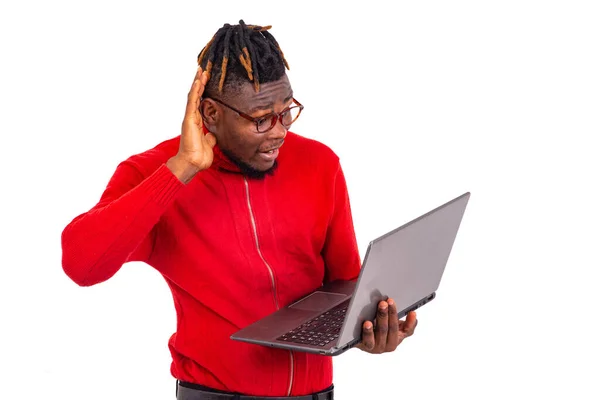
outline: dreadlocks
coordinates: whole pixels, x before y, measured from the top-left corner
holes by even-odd
[[[239,20],[239,25],[226,24],[220,28],[202,50],[198,56],[197,63],[208,73],[209,79],[205,91],[208,97],[217,93],[222,94],[224,87],[239,85],[247,80],[253,82],[256,93],[260,90],[260,84],[275,81],[282,77],[289,66],[277,41],[268,31],[272,26],[246,25],[243,20]],[[214,74],[216,79],[211,79]]]

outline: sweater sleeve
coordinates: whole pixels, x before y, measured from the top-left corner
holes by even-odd
[[[93,208],[73,219],[64,229],[61,236],[63,270],[74,282],[81,286],[90,286],[108,280],[128,261],[147,261],[153,246],[154,234],[154,227],[184,185],[163,163],[146,178],[130,160],[121,163],[117,168],[99,201]]]
[[[360,272],[361,265],[361,261],[357,243],[346,182],[341,166],[338,166],[338,170],[335,177],[334,188],[334,201],[333,212],[329,226],[323,252],[326,269],[326,281],[343,280],[351,280],[357,278]]]

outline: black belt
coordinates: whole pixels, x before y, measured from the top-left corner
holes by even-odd
[[[332,386],[321,392],[309,395],[301,396],[275,397],[265,397],[245,395],[220,391],[203,386],[181,381],[177,381],[177,385],[176,396],[177,400],[332,400],[334,399],[333,395],[334,391]]]

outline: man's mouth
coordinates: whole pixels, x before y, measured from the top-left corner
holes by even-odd
[[[280,143],[279,145],[269,148],[265,150],[260,150],[259,152],[261,153],[272,154],[276,152],[283,144],[284,143]]]
[[[272,162],[278,157],[279,153],[279,148],[281,147],[282,143],[280,145],[263,150],[259,151],[259,154],[262,159],[267,162]]]

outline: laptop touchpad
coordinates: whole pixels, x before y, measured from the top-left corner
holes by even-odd
[[[300,309],[310,311],[319,311],[324,310],[338,303],[343,299],[347,297],[347,295],[334,293],[322,292],[315,292],[307,297],[293,304],[288,308]]]

